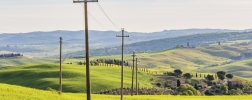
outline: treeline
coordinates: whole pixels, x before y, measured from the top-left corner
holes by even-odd
[[[178,45],[187,45],[188,41],[190,44],[190,46],[194,47],[201,46],[206,46],[210,44],[216,43],[216,44],[220,43],[220,45],[225,42],[229,41],[247,39],[251,39],[252,37],[252,32],[230,32],[228,33],[216,33],[200,34],[190,35],[177,37],[171,38],[158,39],[154,40],[148,41],[139,42],[125,45],[124,49],[126,54],[132,53],[134,50],[138,52],[151,52],[160,51],[168,49],[174,48]],[[117,47],[113,47],[98,49],[94,49],[90,51],[90,53],[92,56],[101,55],[120,54],[121,52],[121,47],[119,46]],[[85,54],[84,51],[80,51],[76,52],[68,54],[68,55],[72,56],[76,56]]]
[[[122,64],[122,61],[121,60],[113,59],[98,59],[96,60],[91,60],[90,63],[92,66],[111,66],[118,65],[118,66]],[[86,65],[86,62],[85,61],[81,62],[81,61],[76,64],[81,65]],[[129,65],[128,61],[126,61],[128,62],[124,61],[124,66],[129,66]]]
[[[91,66],[100,66],[115,67],[120,67],[122,63],[122,61],[117,59],[98,59],[94,60],[91,60],[90,63]],[[138,71],[147,72],[145,73],[152,74],[157,74],[157,72],[153,72],[146,68],[138,68]],[[125,61],[124,62],[124,67],[132,68],[132,66],[128,64],[131,62]],[[83,62],[81,61],[78,62],[74,64],[80,65],[86,65],[86,63],[84,60]],[[72,62],[68,63],[65,64],[73,64]]]
[[[0,58],[4,58],[15,57],[23,56],[23,55],[19,53],[15,54],[14,53],[11,53],[7,54],[0,54]]]

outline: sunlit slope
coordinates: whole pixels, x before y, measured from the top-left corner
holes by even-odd
[[[240,56],[241,53],[247,52],[247,51],[244,46],[238,46],[240,45],[235,46],[225,45],[213,45],[211,46],[200,47],[194,48],[179,48],[162,51],[158,52],[150,53],[137,53],[136,57],[140,59],[139,66],[137,67],[147,68],[153,71],[159,71],[157,72],[168,71],[172,71],[175,69],[180,69],[188,71],[195,71],[195,70],[214,66],[223,64],[224,63],[229,62],[231,57]],[[109,56],[97,56],[90,58],[94,60],[99,59],[120,59],[121,55],[113,55]],[[65,63],[72,62],[72,63],[76,63],[79,61],[84,61],[81,59],[77,58],[68,58],[70,59],[66,59]],[[129,64],[132,64],[132,58],[131,54],[125,54],[124,57],[128,62],[129,60]]]
[[[86,100],[86,94],[82,93],[62,93],[60,96],[58,93],[50,91],[39,90],[35,89],[18,86],[13,85],[3,84],[0,83],[0,100]],[[249,100],[251,99],[251,95],[229,96],[181,96],[161,95],[142,95],[134,96],[124,95],[124,99],[127,100],[224,100],[222,99],[229,100]],[[92,100],[119,100],[121,96],[117,95],[100,95],[92,94],[91,96]]]
[[[51,58],[28,58],[22,57],[24,58],[14,58],[0,59],[0,67],[13,66],[23,65],[28,64],[54,64],[59,63],[59,59]]]
[[[77,94],[65,94],[59,95],[57,92],[47,91],[40,90],[29,88],[19,86],[4,84],[0,83],[0,99],[3,100],[80,100],[84,98]]]
[[[30,65],[28,66],[10,67],[0,69],[0,82],[5,83],[24,86],[29,87],[40,89],[45,89],[48,87],[58,90],[59,78],[59,65],[53,65],[50,64],[46,65]],[[120,86],[121,72],[121,68],[119,67],[114,67],[96,66],[92,66],[91,69],[91,80],[92,92],[95,92],[103,90],[107,90],[117,88],[121,87]],[[62,82],[63,86],[63,91],[66,92],[85,92],[86,90],[86,71],[84,66],[78,65],[63,65],[63,78]],[[139,76],[140,86],[143,87],[151,87],[151,85],[150,81],[152,77],[143,72],[139,72]],[[131,69],[129,68],[125,68],[124,75],[124,86],[126,87],[130,87],[131,85]]]
[[[197,71],[202,72],[209,72],[216,73],[218,71],[225,71],[226,73],[230,73],[234,75],[247,78],[251,78],[252,74],[252,59],[245,59],[247,60],[238,61],[233,63],[220,66],[215,67],[211,67],[203,69],[200,69]]]

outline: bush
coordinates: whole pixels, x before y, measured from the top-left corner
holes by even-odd
[[[161,83],[157,83],[155,84],[159,87],[161,87]]]
[[[46,90],[49,91],[57,93],[57,91],[56,90],[51,88],[52,87],[47,87]]]
[[[241,91],[238,87],[235,91],[235,89],[231,89],[229,92],[230,95],[241,95],[242,93],[242,89]]]
[[[215,95],[215,93],[209,90],[206,90],[205,93],[205,95]]]
[[[189,94],[194,95],[201,95],[201,93],[192,86],[188,84],[183,84],[179,87],[178,88],[177,90],[183,94],[185,91],[189,96]],[[189,92],[188,93],[188,91],[189,91]]]

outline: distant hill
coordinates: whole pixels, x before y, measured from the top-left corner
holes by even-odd
[[[60,31],[42,32],[43,31],[24,33],[17,33],[9,34],[11,33],[5,34],[0,34],[0,45],[19,44],[58,44],[59,38],[59,37],[63,37],[63,42],[66,44],[78,44],[83,45],[84,41],[84,31],[64,31],[58,30]],[[182,36],[187,35],[198,34],[211,33],[232,32],[239,32],[250,31],[248,30],[237,30],[217,29],[185,29],[181,30],[166,30],[159,32],[146,33],[132,32],[127,32],[126,30],[125,34],[130,34],[130,37],[125,39],[125,43],[127,44],[136,42],[145,41],[156,39],[157,39]],[[90,36],[89,40],[90,40],[91,45],[100,44],[101,47],[103,47],[120,44],[121,39],[116,37],[116,34],[121,34],[121,32],[117,31],[98,31],[90,30],[89,32]]]
[[[222,70],[240,77],[247,78],[251,77],[252,73],[251,61],[252,55],[252,49],[246,49],[252,46],[252,45],[240,45],[236,44],[238,45],[217,45],[205,46],[194,48],[178,48],[156,52],[148,53],[141,53],[137,52],[137,56],[136,57],[141,61],[137,64],[139,68],[147,68],[152,72],[156,72],[160,73],[167,72],[167,71],[172,72],[176,69],[180,69],[184,71],[185,73],[188,72],[211,73],[215,73]],[[121,59],[121,54],[116,55],[98,56],[94,56],[90,58],[91,60],[102,59]],[[66,60],[63,62],[68,63],[70,62],[75,63],[86,60],[85,59],[85,58],[70,58]],[[124,56],[124,60],[129,62],[130,66],[132,66],[132,58],[131,54],[125,54]],[[243,55],[243,59],[232,59],[239,57]]]
[[[0,52],[2,51],[14,53],[21,53],[25,56],[34,57],[50,57],[60,55],[58,54],[59,44],[59,37],[63,37],[63,54],[67,54],[78,51],[83,51],[85,46],[84,37],[84,31],[64,31],[58,30],[60,31],[43,32],[37,31],[39,32],[20,33],[10,34],[3,33],[5,34],[0,34]],[[174,48],[173,42],[178,43],[182,43],[186,41],[177,42],[179,41],[173,41],[169,43],[169,41],[165,40],[168,44],[173,44],[168,47],[167,46],[163,47],[157,47],[156,50],[147,48],[146,47],[154,48],[150,41],[152,40],[169,39],[171,38],[176,39],[180,37],[191,35],[195,35],[211,33],[234,32],[246,32],[251,30],[237,30],[215,29],[184,29],[182,30],[164,30],[164,31],[148,33],[130,32],[125,31],[125,34],[129,34],[130,36],[129,38],[125,38],[125,44],[129,44],[125,46],[126,52],[131,52],[132,50],[145,51],[153,51],[165,49],[170,48],[172,45]],[[119,54],[118,49],[121,44],[121,38],[115,36],[122,33],[119,31],[98,31],[90,30],[89,33],[90,49],[97,49],[91,52],[92,55]],[[147,40],[149,42],[143,42]],[[159,43],[154,45],[160,45]],[[191,45],[197,45],[196,43]],[[150,47],[148,44],[150,43]],[[141,48],[144,46],[145,48]],[[80,54],[84,54],[83,52]],[[186,38],[189,39],[191,38]],[[162,42],[157,42],[160,43]]]
[[[248,39],[252,39],[252,32],[227,32],[225,33],[213,33],[199,34],[189,35],[177,37],[168,38],[158,39],[147,41],[138,42],[130,44],[126,44],[124,47],[125,51],[125,53],[131,53],[135,50],[137,52],[153,52],[165,50],[169,49],[174,48],[178,45],[182,45],[185,47],[187,47],[187,43],[189,42],[189,46],[191,47],[200,46],[207,46],[212,44],[216,44],[217,45],[219,41],[222,44],[224,44],[229,41],[241,40]],[[93,49],[89,52],[92,56],[99,55],[120,54],[121,52],[121,46],[117,46],[115,47],[103,48],[97,49]],[[84,54],[85,51],[81,50],[83,51],[79,51],[67,54],[64,56],[84,56],[85,52]]]

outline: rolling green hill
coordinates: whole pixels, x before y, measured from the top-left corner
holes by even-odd
[[[177,48],[158,52],[148,53],[137,53],[137,59],[138,57],[140,61],[138,67],[143,68],[147,68],[151,70],[153,73],[153,71],[157,71],[158,73],[162,73],[166,71],[172,71],[175,69],[181,69],[186,72],[201,72],[201,70],[205,73],[216,73],[218,70],[208,72],[206,68],[219,68],[220,65],[226,65],[226,66],[230,63],[235,61],[231,58],[239,57],[244,53],[251,53],[252,51],[250,50],[245,49],[247,48],[251,48],[251,45],[212,45],[210,46],[205,46],[194,48]],[[109,56],[97,56],[91,57],[92,60],[101,59],[121,59],[121,55],[111,55]],[[80,61],[84,61],[84,58],[69,58],[65,60],[65,63],[70,62],[71,62],[75,63]],[[125,54],[125,58],[132,66],[132,56],[129,54]],[[242,68],[236,69],[236,71],[238,71],[247,70],[240,67]],[[241,66],[247,66],[248,68],[248,65],[244,65],[244,63],[237,63]],[[237,74],[236,75],[243,77],[245,77],[245,75]]]
[[[46,89],[49,87],[54,88],[52,89],[58,90],[59,78],[59,65],[45,64],[43,65],[26,65],[14,67],[9,67],[1,68],[0,71],[0,82],[3,83],[18,85],[34,88],[41,89]],[[102,90],[106,90],[118,88],[120,87],[120,78],[121,80],[120,73],[120,67],[113,67],[97,66],[93,66],[89,69],[91,69],[91,76],[92,92],[97,92]],[[63,86],[63,92],[85,92],[86,90],[86,74],[85,67],[80,65],[63,65],[63,78],[62,82]],[[143,87],[150,87],[152,86],[150,82],[152,77],[152,76],[145,74],[147,73],[139,72],[139,76],[140,86]],[[126,87],[130,87],[131,85],[131,69],[129,68],[125,68],[124,81],[124,86]]]
[[[232,63],[224,65],[213,67],[211,67],[197,70],[200,72],[216,73],[216,71],[225,71],[226,73],[230,73],[234,75],[247,78],[251,78],[252,76],[252,59],[248,59],[240,61],[239,61]]]
[[[217,45],[213,45],[213,46],[200,47],[196,48],[179,48],[162,51],[158,52],[150,53],[137,53],[137,58],[138,58],[142,61],[139,63],[139,67],[148,68],[153,68],[163,70],[168,69],[166,70],[171,70],[180,68],[186,70],[194,70],[211,66],[215,64],[219,64],[219,65],[227,61],[230,61],[232,56],[239,56],[243,52],[251,52],[250,50],[246,50],[244,46],[231,46],[225,45],[221,46]],[[110,56],[97,56],[91,57],[92,60],[101,59],[120,59],[121,55],[112,55]],[[80,61],[84,61],[84,59],[82,58],[69,58],[65,60],[66,64],[67,62],[71,62],[75,63]],[[130,62],[130,65],[132,62],[132,56],[129,54],[125,54],[125,59]]]
[[[27,58],[24,57],[20,58],[14,58],[0,59],[0,69],[1,67],[16,66],[30,64],[55,64],[59,63],[59,59],[53,58]]]
[[[0,83],[0,99],[3,100],[85,100],[86,98],[86,94],[78,93],[62,93],[60,96],[58,93],[50,91],[46,91],[29,88],[19,86],[4,84]],[[231,100],[250,100],[251,96],[252,95],[234,96],[181,96],[161,95],[143,95],[133,96],[125,95],[124,98],[126,100],[224,100],[222,99]],[[92,94],[91,96],[92,100],[119,100],[121,96],[117,95],[100,95]]]
[[[250,43],[252,36],[252,32],[228,32],[226,33],[214,33],[198,34],[188,35],[184,36],[163,38],[147,41],[136,42],[131,44],[127,44],[124,46],[125,52],[126,53],[128,54],[134,51],[134,50],[140,52],[155,52],[163,50],[171,49],[179,45],[187,46],[188,41],[189,42],[189,46],[192,47],[197,46],[195,47],[202,46],[208,46],[213,44],[217,44],[217,42],[220,42],[222,44],[230,43],[230,41],[243,40],[249,40]],[[97,55],[103,55],[116,54],[120,54],[121,52],[121,46],[116,46],[118,47],[111,47],[96,49],[90,50],[90,54],[94,56]],[[85,55],[84,51],[76,51],[78,52],[73,52],[66,55],[64,56],[73,56],[71,57],[78,56],[85,56],[84,53]]]

